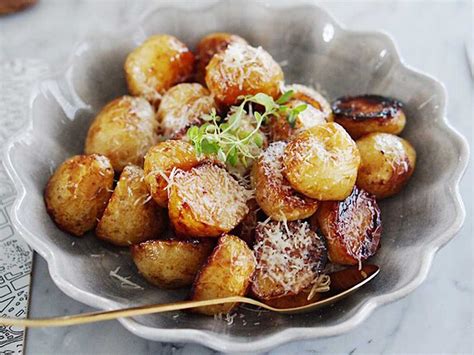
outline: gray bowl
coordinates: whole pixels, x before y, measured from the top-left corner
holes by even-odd
[[[263,45],[283,66],[287,81],[315,86],[324,92],[331,100],[342,95],[372,93],[395,97],[405,102],[408,121],[403,136],[411,141],[418,153],[418,165],[412,179],[402,193],[381,203],[384,230],[381,249],[372,262],[381,266],[381,274],[376,280],[349,298],[331,307],[310,313],[290,316],[240,309],[233,322],[185,313],[171,313],[119,320],[128,330],[142,337],[159,341],[200,343],[215,349],[227,351],[255,351],[267,349],[292,340],[330,336],[346,332],[364,321],[375,308],[403,297],[415,289],[425,279],[436,251],[453,237],[461,226],[465,214],[458,190],[458,184],[468,160],[468,146],[463,137],[450,126],[446,118],[446,94],[443,85],[433,78],[412,69],[403,63],[390,36],[376,32],[365,33],[346,30],[321,9],[305,1],[290,5],[270,5],[262,1],[189,3],[184,0],[154,9],[136,23],[115,33],[96,34],[79,44],[65,66],[58,74],[39,83],[30,103],[30,121],[20,135],[14,138],[7,147],[5,164],[18,190],[18,196],[12,211],[14,224],[23,237],[48,263],[51,276],[60,289],[74,299],[99,309],[112,309],[152,303],[160,303],[184,298],[187,291],[166,291],[148,285],[137,273],[127,251],[103,244],[91,234],[82,239],[74,238],[60,231],[50,220],[43,205],[43,189],[53,169],[70,156],[82,152],[86,132],[96,112],[108,101],[127,92],[122,67],[126,54],[148,36],[155,33],[171,33],[193,47],[204,34],[214,31],[234,32],[246,38],[254,45]],[[109,274],[118,267],[120,275],[129,277],[141,288],[128,288]]]

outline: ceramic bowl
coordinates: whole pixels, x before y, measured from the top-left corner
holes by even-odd
[[[468,158],[468,151],[466,142],[449,124],[446,118],[446,96],[444,86],[436,80],[409,67],[403,63],[392,40],[385,34],[377,32],[355,32],[345,29],[324,11],[308,2],[288,2],[284,5],[271,5],[262,1],[230,1],[189,3],[185,0],[158,7],[146,14],[135,23],[115,33],[96,33],[78,45],[64,68],[55,75],[40,83],[31,100],[29,125],[7,147],[5,163],[19,193],[12,212],[15,226],[25,239],[48,263],[52,279],[69,296],[88,305],[101,309],[110,309],[177,300],[186,297],[186,291],[167,291],[148,285],[137,273],[127,251],[103,244],[91,234],[81,239],[75,238],[59,230],[47,215],[43,201],[43,189],[54,168],[67,158],[82,151],[87,130],[94,116],[106,102],[126,92],[122,62],[128,53],[148,36],[157,33],[170,33],[193,47],[202,36],[212,31],[226,31],[236,33],[269,51],[282,66],[288,83],[300,83],[315,86],[332,100],[342,95],[369,93],[395,97],[405,103],[408,122],[402,135],[414,145],[418,154],[417,168],[409,184],[400,194],[381,203],[384,230],[381,249],[372,262],[381,266],[381,273],[374,281],[352,296],[332,307],[306,314],[288,316],[240,308],[234,322],[186,313],[171,313],[119,320],[125,327],[139,336],[157,341],[178,342],[197,342],[218,350],[233,351],[259,351],[293,340],[329,336],[343,333],[359,325],[375,308],[403,297],[412,291],[425,279],[436,251],[453,237],[462,224],[465,215],[458,191],[458,184]],[[114,269],[122,276],[129,276],[140,288],[128,288],[110,274]]]

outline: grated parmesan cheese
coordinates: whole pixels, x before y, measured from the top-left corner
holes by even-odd
[[[144,288],[135,283],[129,280],[130,276],[125,277],[118,274],[120,270],[120,266],[115,269],[116,270],[112,270],[109,272],[109,276],[118,280],[121,282],[121,287],[127,288],[138,289],[143,289]]]

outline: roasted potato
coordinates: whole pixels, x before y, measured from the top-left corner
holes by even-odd
[[[127,56],[124,67],[127,82],[130,93],[135,96],[143,96],[151,102],[156,104],[161,99],[161,95],[165,93],[168,89],[177,84],[187,80],[192,76],[194,65],[194,56],[190,50],[181,42],[176,38],[172,36],[163,34],[149,37],[143,44],[136,48]]]
[[[278,309],[293,308],[300,307],[311,304],[319,300],[323,297],[323,293],[316,293],[310,298],[311,289],[307,289],[302,291],[296,295],[283,296],[266,300],[261,301],[270,306]]]
[[[352,97],[344,97],[337,100],[333,103],[334,120],[348,131],[352,138],[357,139],[363,135],[375,132],[381,132],[395,134],[399,134],[403,129],[406,122],[406,117],[401,102],[394,99],[375,95],[363,95]]]
[[[289,111],[282,113],[271,118],[269,125],[269,134],[272,141],[286,141],[304,130],[319,124],[331,121],[332,117],[331,108],[328,102],[323,96],[313,89],[309,87],[297,84],[284,87],[283,91],[293,91],[293,96],[286,105],[291,109],[295,108],[301,105],[307,105],[306,109],[297,115],[292,126],[288,120]]]
[[[191,285],[197,273],[213,250],[215,244],[213,240],[202,238],[198,240],[192,240],[188,239],[184,240],[171,239],[165,240],[150,240],[131,246],[130,250],[134,262],[137,267],[140,274],[149,282],[154,285],[164,288],[177,288]]]
[[[134,166],[126,166],[122,173],[96,229],[96,234],[99,238],[116,245],[121,246],[127,246],[145,241],[156,237],[164,229],[164,212],[152,199],[144,180],[144,174],[141,168]]]
[[[170,184],[169,193],[168,210],[170,222],[178,235],[196,237],[215,237],[230,231],[238,225],[249,211],[246,203],[251,193],[238,183],[225,169],[210,163],[205,163],[188,171],[178,170],[174,175]]]
[[[218,243],[216,247],[204,265],[198,273],[194,281],[191,293],[191,299],[196,301],[235,296],[244,296],[247,292],[252,276],[255,270],[255,258],[252,252],[244,241],[233,235],[225,235],[219,238]],[[228,303],[226,304],[202,307],[194,309],[196,312],[208,315],[230,312],[237,304]]]
[[[228,46],[226,50],[218,53],[213,56],[206,69],[206,84],[220,106],[229,106],[238,103],[240,95],[254,95],[258,93],[264,93],[275,98],[280,95],[280,88],[283,82],[283,72],[279,64],[274,61],[270,54],[260,47],[255,48],[245,44],[234,42]]]
[[[107,104],[96,117],[89,129],[85,144],[85,154],[91,154],[95,153],[107,156],[110,160],[116,172],[121,172],[124,167],[130,164],[142,166],[143,162],[143,158],[148,149],[157,142],[157,124],[153,107],[143,98],[127,96],[122,96]]]
[[[380,214],[380,210],[374,196],[359,188],[355,187],[352,192],[344,201],[326,201],[322,203],[317,213],[312,217],[311,222],[313,228],[318,226],[326,238],[329,258],[333,263],[347,265],[359,265],[366,259],[375,254],[379,246],[382,229]]]
[[[96,225],[103,212],[110,197],[112,190],[114,178],[114,172],[111,164],[108,158],[101,155],[93,154],[91,155],[76,155],[62,163],[50,178],[47,184],[44,195],[45,203],[47,211],[58,227],[67,232],[76,236],[81,236],[88,231],[93,229]]]
[[[257,265],[251,288],[253,295],[262,300],[267,300],[290,295],[296,295],[310,287],[324,267],[327,259],[326,248],[323,240],[310,227],[309,223],[301,221],[283,222],[270,221],[258,224],[256,232],[256,242],[254,250],[257,261]]]
[[[211,59],[215,54],[224,50],[232,43],[238,43],[247,44],[246,40],[234,34],[219,32],[214,32],[216,33],[211,33],[202,38],[198,44],[196,50],[196,71],[195,80],[204,85],[206,85],[205,80],[206,68],[209,63]]]
[[[284,168],[284,174],[293,188],[306,196],[319,200],[344,200],[351,192],[357,177],[357,172],[360,162],[360,156],[356,145],[347,132],[338,124],[331,122],[312,127],[301,133],[288,143],[283,159]]]
[[[266,214],[276,221],[290,221],[307,218],[314,214],[318,207],[318,202],[295,191],[283,175],[283,157],[287,143],[281,141],[272,143],[269,146],[252,167],[251,176],[252,185],[255,189],[255,197],[258,204]]]
[[[253,246],[255,239],[255,229],[258,223],[260,208],[258,204],[254,198],[247,201],[247,206],[249,211],[238,225],[230,233],[239,237],[246,242],[249,246]]]
[[[394,135],[385,133],[371,133],[357,140],[357,144],[361,157],[361,163],[358,174],[357,181],[357,185],[372,194],[381,199],[391,196],[399,192],[409,180],[415,168],[416,160],[416,152],[409,142],[404,139]]]
[[[160,133],[167,138],[180,138],[186,135],[187,128],[192,125],[198,125],[202,122],[201,115],[210,113],[215,106],[214,101],[208,90],[198,83],[183,83],[173,87],[164,94],[157,113],[157,118],[159,123]]]
[[[179,140],[169,140],[159,143],[150,149],[145,156],[144,165],[145,180],[152,197],[159,206],[163,207],[167,207],[168,203],[168,193],[167,189],[169,176],[174,169],[188,170],[199,164],[201,160],[196,156],[196,152],[191,144],[187,142]]]

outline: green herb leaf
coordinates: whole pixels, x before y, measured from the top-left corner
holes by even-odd
[[[213,142],[206,139],[203,139],[201,143],[201,145],[202,153],[206,155],[210,155],[218,153],[219,149],[219,145],[217,142]]]
[[[290,91],[287,91],[277,99],[276,103],[280,105],[287,103],[291,98],[293,96],[294,92],[293,90],[288,90]]]

